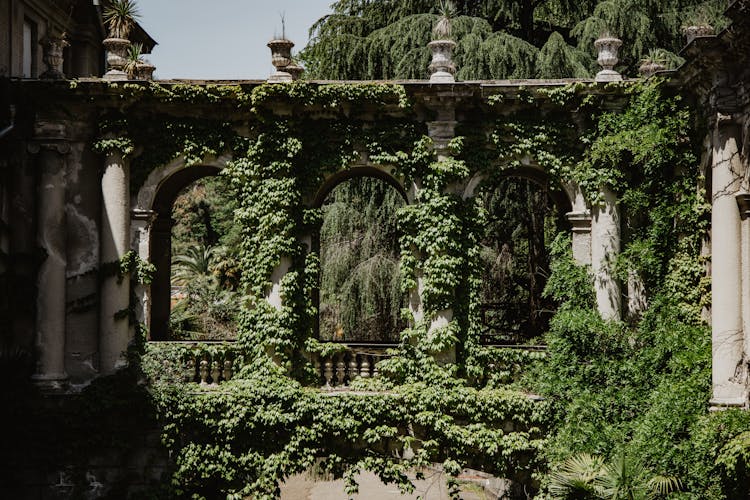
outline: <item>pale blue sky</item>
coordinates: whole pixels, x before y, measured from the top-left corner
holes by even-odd
[[[159,79],[183,78],[192,79],[266,79],[273,69],[270,63],[270,51],[265,45],[274,35],[281,33],[280,13],[285,12],[286,36],[295,43],[294,52],[300,50],[307,44],[309,27],[319,18],[330,12],[330,0],[140,0],[138,4],[141,15],[140,23],[159,44],[148,58],[157,68],[155,77]]]

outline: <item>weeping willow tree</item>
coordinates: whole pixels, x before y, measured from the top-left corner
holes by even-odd
[[[673,66],[682,62],[676,54],[685,43],[679,28],[700,19],[720,30],[725,22],[721,15],[727,0],[539,0],[455,0],[456,17],[452,21],[452,37],[457,43],[454,59],[458,69],[457,78],[462,80],[481,79],[580,77],[591,76],[597,71],[593,41],[602,34],[611,33],[623,39],[621,58],[626,74],[635,75],[639,63],[652,50],[658,49],[669,55],[666,60]],[[302,56],[309,77],[328,79],[422,79],[426,77],[430,54],[425,45],[430,41],[432,29],[439,19],[440,4],[439,0],[339,0],[332,5],[332,13],[318,20],[310,29],[310,41]]]
[[[404,325],[400,319],[400,309],[406,304],[400,289],[399,248],[395,213],[404,202],[397,190],[380,180],[366,177],[352,179],[339,185],[329,194],[323,207],[323,221],[320,233],[321,277],[320,290],[320,337],[326,340],[357,340],[396,341]]]
[[[554,311],[554,304],[542,295],[549,269],[547,245],[562,226],[546,189],[530,180],[516,178],[506,178],[483,188],[481,198],[486,218],[485,231],[481,244],[481,254],[483,272],[481,294],[481,308],[485,341],[496,343],[520,343],[539,336],[547,329],[549,319]]]

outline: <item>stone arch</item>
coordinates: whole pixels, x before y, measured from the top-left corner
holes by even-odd
[[[311,201],[311,206],[315,208],[320,208],[324,202],[328,194],[338,185],[350,179],[362,177],[370,177],[380,179],[386,182],[397,190],[407,205],[411,202],[409,195],[402,183],[394,177],[389,167],[373,166],[358,166],[339,171],[326,177]]]
[[[309,203],[310,208],[321,208],[327,197],[336,187],[345,182],[353,179],[369,177],[383,181],[398,192],[405,205],[413,203],[413,198],[404,186],[392,173],[392,168],[387,166],[359,165],[339,171],[327,176]],[[309,234],[306,244],[311,252],[320,254],[320,228],[313,228]],[[314,288],[312,300],[320,312],[320,293],[319,288]],[[316,336],[320,336],[320,313],[314,319],[314,331]]]
[[[537,277],[529,279],[526,289],[529,293],[527,298],[517,300],[517,295],[512,298],[506,292],[498,293],[505,285],[496,286],[492,279],[492,272],[487,269],[483,269],[483,291],[480,297],[479,307],[481,320],[482,342],[518,343],[528,340],[530,331],[532,337],[546,329],[545,323],[549,318],[549,304],[545,304],[542,292],[545,273],[541,273],[541,279],[536,271],[540,263],[547,259],[541,236],[544,232],[543,225],[529,226],[537,229],[529,232],[529,245],[537,249],[533,253],[543,260],[536,260],[533,273],[530,268],[524,270]],[[531,187],[534,197],[543,194],[547,208],[544,213],[553,216],[555,220],[563,224],[557,226],[559,230],[571,230],[572,221],[568,217],[574,210],[577,200],[575,194],[575,185],[558,182],[549,175],[546,171],[536,164],[524,162],[521,166],[501,168],[493,172],[485,169],[476,173],[464,186],[461,195],[464,199],[472,198],[480,192],[492,192],[509,180]],[[494,227],[481,238],[487,238],[491,249],[494,243],[508,241],[508,236],[502,228],[507,226],[503,225],[496,233]],[[511,287],[519,285],[515,279],[516,267],[508,280]],[[503,242],[501,252],[499,245],[496,249],[498,259],[506,251],[506,246]],[[481,230],[486,231],[490,226]],[[498,215],[502,212],[493,212]],[[531,249],[528,255],[532,255]]]
[[[168,326],[170,310],[171,238],[171,230],[174,222],[171,217],[172,206],[176,198],[183,189],[199,179],[218,174],[231,159],[231,155],[224,155],[217,158],[207,158],[197,165],[186,165],[184,158],[180,157],[165,165],[152,171],[133,199],[132,228],[133,246],[140,258],[156,265],[156,271],[150,285],[140,286],[136,294],[140,302],[137,312],[140,321],[148,325],[151,340],[166,340],[168,336]]]
[[[582,196],[579,195],[580,191],[574,182],[570,182],[557,184],[552,182],[550,176],[540,167],[534,164],[528,164],[518,167],[503,169],[500,173],[501,178],[507,178],[514,177],[528,180],[541,186],[550,188],[548,192],[556,207],[565,214],[566,214],[578,209],[583,202],[585,210],[585,203]],[[462,194],[462,199],[467,199],[475,196],[477,190],[488,177],[487,171],[482,171],[475,174],[467,183]]]

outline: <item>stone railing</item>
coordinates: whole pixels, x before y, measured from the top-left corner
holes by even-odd
[[[345,347],[345,351],[326,356],[315,355],[312,360],[319,377],[319,382],[324,389],[335,389],[347,387],[357,378],[373,378],[379,376],[377,362],[390,357],[385,351],[394,348],[399,344],[355,342],[340,343]]]
[[[237,358],[237,351],[234,341],[157,341],[147,343],[147,356],[157,361],[159,372],[175,381],[191,382],[214,386],[231,379],[235,370],[234,363]]]
[[[157,341],[149,342],[146,356],[149,362],[156,365],[154,369],[165,379],[209,386],[215,386],[232,379],[236,368],[235,363],[239,355],[233,341]],[[336,389],[348,387],[350,383],[357,378],[373,378],[379,376],[377,362],[390,357],[386,351],[399,345],[394,343],[339,342],[340,348],[337,353],[325,356],[313,354],[310,360],[313,364],[318,375],[320,386],[326,389]]]

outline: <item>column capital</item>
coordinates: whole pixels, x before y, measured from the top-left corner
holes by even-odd
[[[155,220],[158,215],[156,211],[152,210],[136,209],[131,209],[131,218],[134,220],[145,221],[149,224]]]
[[[738,118],[735,113],[729,112],[717,111],[715,115],[715,122],[716,126],[720,128],[722,127],[735,126],[739,126]]]
[[[583,211],[574,211],[566,213],[565,218],[571,224],[573,233],[591,233],[592,217],[590,211],[585,210]]]
[[[54,121],[40,120],[34,123],[33,138],[27,145],[27,151],[32,154],[37,154],[43,150],[53,151],[59,154],[66,154],[70,152],[70,148],[67,124],[61,121]]]
[[[743,220],[750,216],[750,192],[743,191],[736,194],[735,197],[740,213],[740,215]]]

